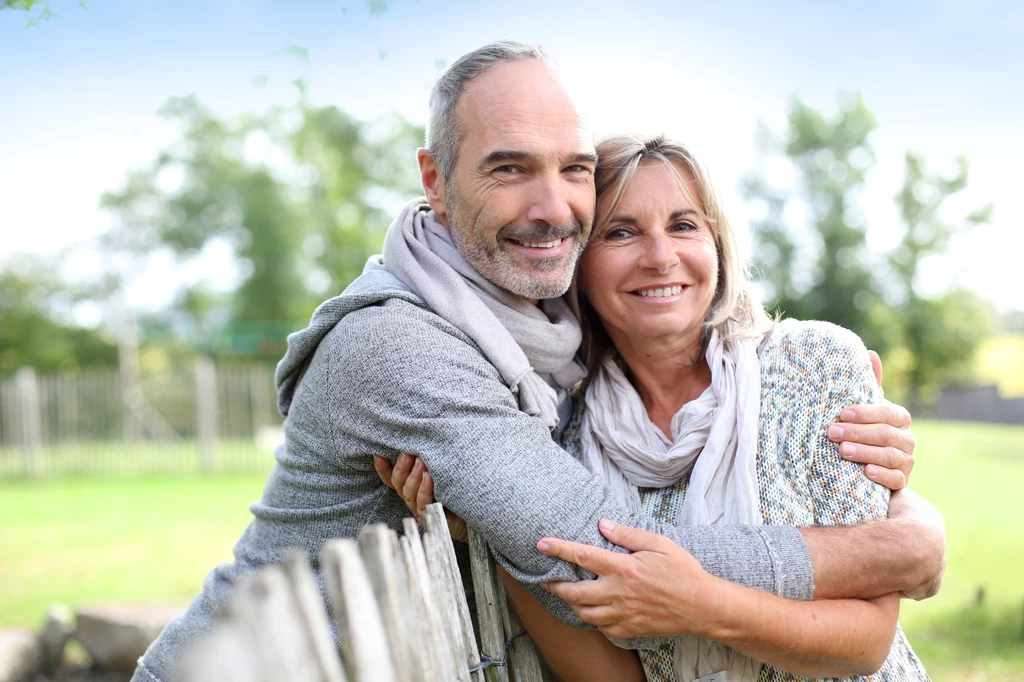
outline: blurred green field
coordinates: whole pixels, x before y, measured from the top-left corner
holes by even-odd
[[[260,496],[264,475],[243,476],[74,478],[32,482],[0,481],[0,625],[36,626],[49,602],[59,600],[72,605],[92,601],[187,601],[200,589],[203,576],[217,562],[230,559],[230,549],[249,519],[247,504]],[[904,602],[901,623],[936,682],[971,680],[1024,680],[1024,428],[920,421],[916,426],[919,460],[912,486],[933,501],[946,515],[949,544],[948,567],[941,595],[924,603]],[[981,605],[975,605],[979,587],[985,589]]]
[[[251,438],[225,439],[216,440],[208,461],[204,463],[198,442],[189,440],[173,443],[146,441],[135,443],[102,441],[69,443],[42,448],[29,466],[22,450],[17,447],[0,448],[0,481],[6,478],[24,478],[31,465],[39,477],[99,477],[185,475],[202,473],[204,465],[208,464],[214,474],[240,475],[251,474],[264,475],[273,464],[273,444],[258,445]]]

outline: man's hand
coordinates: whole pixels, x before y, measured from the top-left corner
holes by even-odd
[[[920,557],[919,563],[918,584],[902,591],[905,597],[916,600],[927,599],[937,594],[941,585],[946,564],[946,541],[944,520],[940,512],[929,502],[909,489],[893,493],[890,499],[888,515],[891,521],[907,526],[909,530],[908,537]]]
[[[596,626],[605,636],[621,639],[643,636],[675,636],[683,634],[703,634],[701,625],[712,611],[715,578],[706,573],[690,554],[666,538],[641,530],[604,520],[598,526],[608,540],[633,552],[629,554],[618,553],[592,546],[546,537],[538,543],[538,551],[578,565],[597,574],[598,579],[575,582],[552,582],[542,586],[567,602],[582,620]]]
[[[888,519],[852,526],[806,527],[800,529],[808,547],[815,573],[815,598],[850,598],[871,599],[895,592],[916,600],[925,599],[935,595],[940,587],[945,565],[945,531],[942,516],[931,504],[908,488],[891,494]]]
[[[859,405],[845,408],[840,415],[839,422],[829,428],[828,436],[831,441],[839,443],[839,452],[844,459],[864,464],[864,472],[869,479],[894,491],[907,487],[915,461],[914,456],[916,441],[911,430],[911,415],[904,407],[886,401],[878,405]],[[869,351],[873,371],[880,387],[882,378],[882,364],[876,352]]]
[[[422,526],[426,507],[435,501],[433,493],[433,480],[421,459],[412,455],[401,453],[393,467],[388,459],[380,456],[374,456],[374,468],[384,484],[397,492]],[[446,517],[452,539],[462,542],[468,542],[468,529],[464,520],[445,509]]]

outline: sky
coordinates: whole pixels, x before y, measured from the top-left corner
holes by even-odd
[[[425,122],[428,92],[443,65],[481,44],[503,37],[544,46],[556,61],[594,132],[666,132],[687,142],[710,169],[735,224],[744,235],[754,208],[742,202],[737,181],[756,163],[754,132],[759,119],[780,131],[793,96],[830,111],[840,91],[859,90],[880,124],[871,139],[878,158],[863,197],[871,247],[884,250],[900,238],[901,227],[892,198],[901,185],[905,150],[921,152],[939,169],[961,152],[970,160],[970,187],[949,209],[963,213],[993,201],[995,221],[956,238],[947,256],[928,263],[922,284],[935,292],[955,283],[973,288],[1003,310],[1024,309],[1024,281],[1019,264],[1024,238],[1024,205],[1017,199],[1024,176],[1024,5],[1001,2],[938,0],[927,2],[604,2],[441,2],[437,0],[263,0],[85,0],[49,0],[56,17],[27,28],[25,12],[0,13],[0,259],[73,248],[112,226],[114,218],[99,207],[101,193],[120,187],[128,170],[147,163],[180,132],[155,114],[168,97],[192,93],[224,116],[295,100],[290,80],[304,76],[315,104],[333,104],[368,120],[395,111],[418,123]],[[168,302],[178,281],[206,278],[216,286],[229,287],[235,274],[223,266],[229,255],[215,247],[184,269],[165,254],[156,254],[126,296],[133,306],[151,308]],[[79,271],[97,267],[104,255],[80,248]],[[308,49],[308,61],[297,57],[289,45]],[[771,169],[779,183],[788,181],[784,169]]]

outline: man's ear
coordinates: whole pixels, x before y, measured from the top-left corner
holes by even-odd
[[[445,200],[445,179],[431,151],[421,147],[417,152],[417,159],[420,171],[422,184],[427,201],[436,214],[438,221],[447,227],[448,223],[447,208]]]

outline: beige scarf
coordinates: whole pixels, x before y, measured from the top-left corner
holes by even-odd
[[[434,213],[423,197],[409,203],[391,225],[385,238],[383,253],[384,266],[425,301],[432,310],[471,338],[499,373],[503,381],[516,396],[520,411],[539,418],[551,430],[558,424],[557,407],[565,391],[585,376],[585,368],[574,358],[581,340],[580,326],[562,297],[541,301],[539,306],[496,285],[487,279],[465,260],[454,245],[448,228],[438,222]]]
[[[606,358],[587,390],[581,437],[583,464],[608,482],[615,496],[637,514],[641,512],[639,487],[661,488],[676,485],[687,473],[692,471],[677,525],[762,524],[756,469],[756,458],[761,385],[757,338],[739,336],[725,340],[713,329],[706,355],[711,371],[711,386],[697,399],[683,406],[671,421],[672,439],[668,438],[650,419],[640,397],[613,357]],[[762,664],[718,642],[687,635],[676,641],[674,665],[678,682],[692,682],[706,678],[718,682],[755,682]]]

